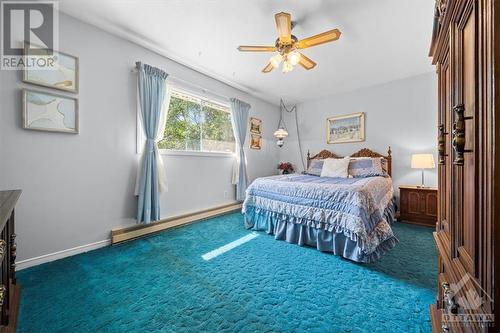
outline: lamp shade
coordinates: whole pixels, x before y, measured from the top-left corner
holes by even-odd
[[[279,139],[282,139],[288,136],[288,132],[283,128],[280,127],[277,131],[274,132],[274,136]]]
[[[435,166],[433,154],[413,154],[411,160],[411,168],[420,169],[430,169],[435,168]]]

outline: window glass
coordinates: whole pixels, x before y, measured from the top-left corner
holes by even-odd
[[[218,152],[235,152],[235,141],[232,128],[230,111],[228,107],[182,92],[174,90],[171,97],[165,128],[164,139],[157,144],[160,149],[183,151]]]

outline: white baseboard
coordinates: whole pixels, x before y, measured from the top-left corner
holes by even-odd
[[[19,261],[16,262],[16,271],[48,262],[53,261],[67,257],[86,252],[93,250],[110,245],[112,241],[109,239],[108,239],[72,248],[52,253],[47,254],[40,256]]]
[[[80,246],[23,260],[16,261],[16,271],[71,256],[86,252],[110,245],[112,241],[117,242],[134,239],[147,234],[199,221],[209,217],[213,217],[239,209],[241,209],[241,203],[234,203],[230,204],[180,216],[173,217],[157,222],[152,223],[149,225],[138,225],[120,229],[112,230],[112,239],[108,239]],[[154,229],[153,231],[146,229]]]
[[[189,213],[160,220],[158,221],[147,224],[138,224],[133,226],[122,228],[118,228],[111,231],[111,242],[113,245],[121,242],[128,241],[152,234],[172,228],[182,226],[229,213],[237,210],[241,210],[242,203],[237,202],[195,212]]]

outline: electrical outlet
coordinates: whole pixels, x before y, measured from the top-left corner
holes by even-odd
[[[224,198],[227,199],[228,197],[228,191],[224,191]]]

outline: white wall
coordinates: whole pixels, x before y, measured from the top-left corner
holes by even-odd
[[[410,168],[411,153],[434,153],[436,162],[437,132],[437,93],[436,78],[434,73],[428,73],[344,94],[336,95],[318,100],[306,102],[298,105],[298,120],[304,155],[310,150],[311,154],[317,153],[323,149],[327,149],[344,156],[351,154],[364,147],[386,154],[389,144],[392,148],[393,164],[393,178],[397,194],[399,184],[421,184],[421,172]],[[358,112],[364,112],[366,123],[366,141],[357,143],[326,144],[326,118],[333,116]],[[280,161],[290,161],[302,171],[293,115],[286,115],[286,122],[290,135],[285,141],[285,146],[280,150]],[[426,184],[434,186],[438,183],[436,170],[426,170]]]
[[[248,150],[248,169],[250,178],[275,174],[278,152],[271,136],[278,119],[278,108],[145,49],[67,16],[60,14],[60,50],[79,57],[80,63],[80,135],[75,135],[30,131],[21,129],[21,88],[48,90],[21,82],[21,73],[13,71],[0,71],[0,172],[0,189],[22,189],[23,193],[17,209],[18,261],[107,239],[112,228],[135,224],[136,200],[133,194],[138,157],[136,153],[136,74],[130,72],[137,60],[162,68],[177,78],[194,83],[222,95],[241,99],[251,104],[251,115],[263,120],[264,137],[263,150]],[[234,188],[231,184],[232,159],[219,157],[169,156],[164,157],[170,191],[162,196],[162,218],[234,202]],[[228,197],[223,196],[225,191],[229,193]]]

